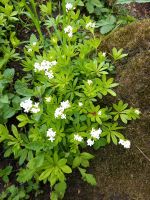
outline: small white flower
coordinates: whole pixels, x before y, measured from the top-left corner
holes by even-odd
[[[79,135],[78,134],[74,135],[74,140],[79,141],[77,142],[82,142],[83,138]]]
[[[87,82],[90,86],[93,82],[92,80],[87,80]]]
[[[64,28],[64,32],[67,33],[72,32],[73,29],[72,26],[68,25],[68,26]]]
[[[52,130],[54,129],[50,128],[47,130],[47,134],[48,140],[50,140],[52,142],[55,140],[56,132]]]
[[[101,111],[98,111],[98,112],[99,117],[102,113]]]
[[[66,119],[66,114],[62,114],[61,117],[61,119]]]
[[[52,98],[50,97],[45,97],[45,100],[46,102],[50,102]]]
[[[73,29],[72,26],[68,25],[68,26],[64,28],[64,32],[69,34],[67,35],[70,37],[74,36],[73,35],[73,32],[72,34]]]
[[[73,8],[73,7],[72,3],[67,3],[66,6],[66,10],[67,12]]]
[[[34,65],[34,70],[35,72],[43,70],[41,68],[41,65],[40,64],[36,62]]]
[[[35,45],[38,43],[34,42],[32,44],[33,46],[37,46]]]
[[[66,101],[61,102],[61,107],[64,109],[66,109],[70,107],[70,104],[68,100]]]
[[[58,107],[55,111],[54,115],[55,117],[56,118],[57,118],[64,114],[63,111],[64,113],[64,109],[62,107]]]
[[[90,133],[93,138],[98,139],[100,138],[100,133],[101,135],[102,131],[100,128],[97,130],[96,131],[93,127],[91,132],[92,133]]]
[[[29,53],[33,51],[32,50],[30,47],[28,50]]]
[[[93,146],[94,142],[94,140],[88,139],[87,142],[88,147],[89,146]]]
[[[102,55],[105,57],[106,55],[106,51],[105,53],[104,51]]]
[[[88,29],[91,28],[95,28],[95,23],[90,22],[86,24],[86,28]]]
[[[74,35],[73,34],[72,32],[69,32],[68,35],[70,38]]]
[[[141,112],[137,109],[136,108],[135,112],[138,116]]]
[[[54,132],[52,128],[49,128],[47,131],[47,137],[55,137],[56,133],[55,130]]]
[[[23,111],[28,113],[31,109],[32,107],[32,101],[29,97],[29,99],[25,100],[20,103],[20,107],[21,107],[25,110]]]
[[[132,143],[128,140],[124,140],[120,139],[118,143],[119,144],[123,145],[125,149],[126,147],[127,149],[130,148],[131,144]]]
[[[40,112],[39,103],[36,103],[32,106],[31,111],[32,113],[36,113]]]
[[[80,102],[78,103],[79,107],[82,107],[84,105],[82,104],[84,103]]]
[[[55,60],[51,62],[51,66],[55,66],[57,63],[57,61]]]
[[[48,76],[49,79],[52,79],[54,76],[52,70],[48,71],[45,71],[45,75]]]

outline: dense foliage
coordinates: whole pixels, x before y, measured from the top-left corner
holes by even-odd
[[[105,104],[105,96],[108,95],[116,96],[114,89],[118,85],[111,76],[112,73],[115,69],[115,63],[119,60],[127,56],[122,49],[118,50],[113,47],[111,56],[99,51],[100,39],[95,37],[94,30],[97,24],[89,17],[81,16],[78,6],[83,6],[85,2],[88,10],[103,5],[98,1],[91,1],[96,3],[89,5],[90,1],[73,1],[67,2],[63,1],[60,13],[55,17],[52,16],[53,10],[51,2],[39,5],[40,13],[38,16],[36,4],[33,0],[29,2],[25,1],[20,1],[18,5],[12,3],[8,0],[1,0],[0,30],[1,29],[0,41],[2,45],[1,51],[2,55],[0,62],[1,69],[0,80],[1,89],[0,92],[0,109],[1,111],[0,140],[3,144],[4,152],[4,157],[8,157],[12,154],[17,161],[18,159],[19,169],[17,176],[17,181],[22,184],[26,183],[30,184],[26,188],[22,187],[20,191],[13,185],[2,194],[1,199],[4,199],[11,194],[9,199],[13,199],[16,195],[20,195],[16,199],[28,199],[30,191],[39,189],[37,185],[40,181],[49,182],[52,191],[50,197],[53,200],[63,198],[66,188],[66,175],[71,173],[76,167],[79,171],[83,179],[93,185],[97,184],[95,178],[86,171],[89,166],[89,162],[94,156],[87,152],[88,148],[98,149],[112,142],[116,145],[119,143],[126,148],[130,148],[130,141],[126,140],[121,131],[123,124],[127,124],[130,120],[138,118],[140,113],[139,109],[128,108],[128,104],[121,101],[110,106]],[[21,41],[17,38],[14,29],[14,22],[21,20],[21,16],[27,16],[30,20],[31,25],[23,24],[24,28],[31,28],[35,26],[37,31],[36,34],[31,34],[28,41]],[[6,66],[13,60],[19,60],[23,71],[20,76],[16,74],[14,69]],[[7,184],[8,177],[12,170],[12,166],[0,171],[0,175]],[[35,189],[30,186],[35,184]],[[54,13],[56,8],[54,3]],[[20,54],[15,52],[20,50]]]

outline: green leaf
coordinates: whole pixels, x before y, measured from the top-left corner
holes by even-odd
[[[72,170],[69,166],[65,165],[66,166],[62,166],[61,169],[64,173],[72,173]]]
[[[66,190],[67,186],[66,182],[62,181],[63,182],[59,182],[59,183],[55,185],[55,190],[57,193],[58,195],[59,193],[59,197],[63,198],[64,194]]]
[[[17,181],[21,183],[24,183],[32,179],[33,175],[35,171],[34,169],[22,169],[18,174],[18,176]]]
[[[24,96],[29,97],[33,96],[33,91],[32,90],[27,88],[27,84],[22,82],[23,81],[18,80],[17,82],[16,80],[15,86],[16,92],[20,95]]]
[[[21,152],[21,155],[19,161],[19,165],[22,165],[27,157],[28,153],[29,152],[25,149],[24,148]]]
[[[7,104],[9,104],[9,100],[8,95],[3,95],[0,99],[0,103]]]
[[[85,179],[88,183],[94,186],[96,185],[96,181],[95,177],[91,174],[86,174]]]
[[[40,154],[38,155],[34,158],[30,160],[28,164],[27,163],[28,168],[32,169],[36,169],[42,166],[42,165],[44,161],[44,154]]]
[[[81,153],[81,157],[83,157],[85,159],[89,160],[94,158],[95,157],[91,154],[86,152],[82,152],[84,153]]]
[[[39,177],[40,182],[42,180],[43,180],[47,179],[50,175],[53,169],[53,167],[46,169],[44,172],[43,171]]]
[[[12,67],[12,69],[9,69],[9,68],[5,70],[3,74],[4,79],[6,79],[10,81],[12,81],[13,77],[14,77],[15,71]]]
[[[71,167],[75,168],[80,166],[81,162],[81,157],[78,156],[74,158],[76,159],[73,160],[73,166]]]
[[[107,145],[107,142],[105,138],[101,138],[95,142],[94,145],[94,149],[97,150],[101,147],[103,147]]]

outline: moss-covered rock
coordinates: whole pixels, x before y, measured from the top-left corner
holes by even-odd
[[[100,47],[100,49],[101,49],[107,52],[110,52],[113,47],[116,47],[117,49],[122,48],[127,52],[129,53],[129,56],[133,56],[137,53],[150,49],[150,19],[146,19],[148,20],[144,20],[137,22],[135,22],[125,27],[118,29],[118,30],[111,33],[105,38],[104,39]]]

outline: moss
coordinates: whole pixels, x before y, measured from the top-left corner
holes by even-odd
[[[130,54],[128,55],[136,55],[134,54],[144,50],[148,50],[150,47],[150,19],[146,19],[148,20],[144,20],[137,22],[135,22],[125,27],[121,28],[116,31],[115,31],[110,34],[105,38],[104,38],[102,43],[100,47],[101,50],[108,52],[110,52],[113,47],[116,47],[117,49],[122,48]]]

